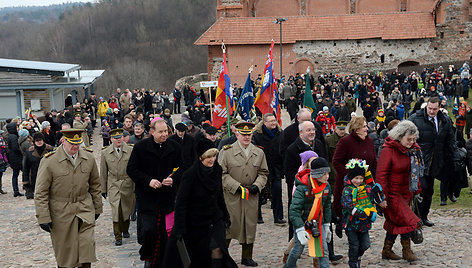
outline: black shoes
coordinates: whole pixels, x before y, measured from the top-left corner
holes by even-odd
[[[133,213],[131,216],[131,221],[136,221],[136,213]]]
[[[451,201],[451,202],[455,203],[457,200],[457,199],[454,195],[450,195],[449,198]]]
[[[287,222],[285,220],[281,219],[275,219],[274,222],[275,225],[280,226],[285,226]]]
[[[329,256],[329,260],[333,262],[340,260],[343,258],[343,255],[331,255],[333,256]]]
[[[115,243],[116,246],[121,246],[123,244],[122,241],[123,240],[116,240]]]
[[[123,238],[129,238],[130,236],[129,232],[124,232],[123,234]]]
[[[25,195],[19,192],[16,192],[16,194],[15,192],[13,196],[16,197],[21,197]]]
[[[434,223],[427,219],[423,219],[422,221],[424,226],[430,227],[434,226]]]
[[[441,200],[440,205],[440,206],[444,206],[447,205],[447,199],[445,200]]]
[[[7,194],[7,192],[6,192],[1,189],[0,190],[0,194]]]
[[[261,218],[258,218],[257,223],[258,224],[263,224],[264,222],[265,221]]]
[[[257,264],[254,260],[250,259],[241,259],[241,264],[247,266],[254,267],[258,266],[258,262]]]

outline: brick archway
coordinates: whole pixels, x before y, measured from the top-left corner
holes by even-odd
[[[302,74],[306,73],[307,67],[310,67],[310,71],[312,74],[315,70],[314,71],[314,66],[310,59],[306,58],[298,58],[295,64],[295,69],[296,73],[298,73]]]

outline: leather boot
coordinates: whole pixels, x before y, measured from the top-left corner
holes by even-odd
[[[401,258],[399,255],[395,254],[392,250],[392,248],[395,242],[395,240],[387,240],[387,238],[384,242],[384,244],[382,252],[382,259],[396,260],[400,260]]]
[[[319,265],[318,258],[313,258],[313,268],[319,268]]]
[[[418,259],[414,254],[411,249],[411,240],[409,237],[408,239],[402,240],[401,239],[402,251],[402,257],[409,262],[417,261]]]

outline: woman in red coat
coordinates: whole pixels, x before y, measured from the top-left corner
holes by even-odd
[[[341,197],[344,186],[344,178],[348,173],[345,166],[349,160],[357,158],[365,160],[369,167],[373,176],[375,173],[377,164],[377,160],[373,140],[368,135],[367,120],[362,116],[356,116],[349,122],[349,132],[350,134],[340,139],[337,145],[332,161],[336,174],[334,197],[334,210],[337,216],[341,218],[342,212]],[[372,180],[366,182],[367,184],[371,184]]]
[[[419,134],[417,127],[410,121],[405,120],[401,122],[390,131],[381,151],[377,168],[376,179],[381,186],[386,197],[387,207],[383,210],[385,217],[384,229],[387,231],[381,258],[397,260],[402,258],[392,251],[392,247],[395,242],[396,237],[400,234],[402,247],[403,258],[410,262],[418,259],[413,253],[410,248],[411,234],[414,230],[421,227],[421,221],[415,213],[411,210],[410,206],[413,196],[420,193],[420,186],[419,179],[424,168],[424,166],[421,154],[421,150],[416,141]]]

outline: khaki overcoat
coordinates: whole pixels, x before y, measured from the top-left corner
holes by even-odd
[[[112,214],[113,222],[119,222],[119,210],[118,212],[120,201],[122,211],[123,221],[128,220],[130,215],[133,213],[135,204],[134,183],[128,175],[127,176],[126,170],[133,147],[124,143],[120,149],[120,156],[118,156],[114,148],[113,144],[103,149],[101,153],[100,173],[102,193],[107,193],[109,202],[112,209]]]
[[[53,152],[46,154],[40,163],[34,196],[37,221],[40,225],[52,222],[51,239],[58,266],[65,267],[76,267],[83,263],[96,262],[94,236],[95,214],[102,214],[102,205],[99,173],[92,150],[80,148],[74,165],[65,152],[62,144]]]
[[[231,218],[231,226],[226,235],[226,239],[236,239],[241,243],[253,244],[255,240],[257,222],[258,204],[259,194],[249,194],[249,199],[245,200],[241,198],[241,193],[237,191],[240,185],[248,187],[254,184],[259,188],[259,192],[263,189],[267,181],[268,172],[268,168],[264,151],[252,144],[249,144],[249,154],[247,158],[237,141],[231,145],[224,148],[219,154],[218,161],[222,168],[222,181],[226,205]]]
[[[83,142],[86,147],[90,147],[90,142],[87,130],[88,130],[88,127],[89,123],[87,122],[75,120],[73,122],[73,128],[78,129],[82,129],[84,130],[83,134],[82,132]]]

